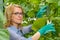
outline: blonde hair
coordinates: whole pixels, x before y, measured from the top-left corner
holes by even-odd
[[[14,7],[18,7],[18,8],[22,9],[22,13],[23,11],[22,7],[16,4],[12,4],[8,5],[5,9],[5,10],[6,22],[4,26],[6,28],[10,26],[11,25],[12,25],[11,21],[11,17],[14,10]],[[21,28],[21,24],[19,24],[20,26]]]

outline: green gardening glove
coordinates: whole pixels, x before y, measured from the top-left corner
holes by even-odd
[[[47,7],[49,6],[45,6],[40,9],[39,10],[36,16],[38,18],[42,17],[43,14],[45,14],[43,13],[47,11]]]
[[[46,25],[37,31],[41,34],[39,35],[43,35],[50,32],[55,32],[56,31],[54,27],[54,24],[50,24]]]

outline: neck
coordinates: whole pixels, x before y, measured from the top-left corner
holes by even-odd
[[[17,28],[19,28],[18,24],[17,23],[13,23],[13,26]]]

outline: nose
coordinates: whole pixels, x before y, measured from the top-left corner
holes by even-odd
[[[20,15],[17,17],[21,18],[24,16]]]

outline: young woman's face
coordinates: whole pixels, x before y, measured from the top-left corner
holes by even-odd
[[[13,23],[17,23],[18,24],[22,23],[23,17],[23,13],[21,8],[15,7],[14,8],[14,12],[12,14],[12,18],[11,18]]]

